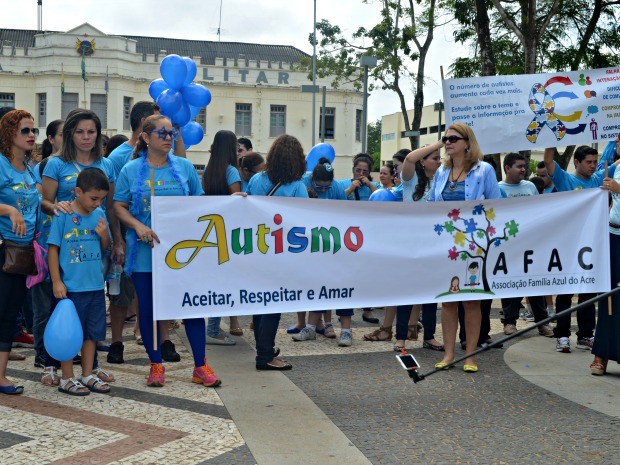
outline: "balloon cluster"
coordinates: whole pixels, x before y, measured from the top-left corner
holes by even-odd
[[[181,57],[175,53],[167,56],[161,61],[160,68],[161,78],[152,81],[149,87],[149,94],[154,99],[164,115],[170,118],[173,124],[177,125],[181,128],[186,148],[199,143],[204,136],[204,132],[200,124],[192,120],[196,117],[202,108],[207,106],[211,100],[211,93],[206,87],[192,82],[197,74],[197,67],[194,61],[188,57]]]

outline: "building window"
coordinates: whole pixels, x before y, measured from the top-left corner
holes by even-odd
[[[270,137],[276,137],[286,133],[286,105],[270,105]]]
[[[47,109],[47,104],[46,93],[37,93],[37,121],[38,127],[47,127],[46,117]]]
[[[15,108],[15,94],[9,93],[0,93],[0,107],[11,107]]]
[[[324,139],[335,139],[335,108],[331,107],[325,107],[325,124]],[[319,136],[323,135],[323,108],[321,108],[320,117],[319,132]]]
[[[202,107],[194,120],[202,127],[206,134],[206,107]]]
[[[65,120],[68,116],[69,112],[78,107],[78,93],[69,93],[65,92],[62,96],[61,111],[61,119]]]
[[[245,136],[251,136],[251,124],[252,104],[236,104],[235,119],[235,132],[238,137]]]
[[[357,142],[361,142],[362,116],[362,110],[357,109],[359,110],[356,110],[355,121],[355,139]]]
[[[91,105],[91,109],[99,118],[101,122],[102,128],[108,129],[107,120],[107,98],[105,94],[91,94],[90,99]]]
[[[123,130],[130,131],[131,129],[130,115],[133,104],[133,99],[130,97],[123,97]]]

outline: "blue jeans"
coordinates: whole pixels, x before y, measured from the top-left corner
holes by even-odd
[[[423,337],[424,341],[428,341],[434,339],[435,335],[436,324],[437,316],[437,306],[436,302],[431,304],[422,304],[422,318],[424,330],[424,335]]]
[[[209,317],[208,319],[207,330],[207,335],[210,337],[216,337],[220,335],[220,327],[221,317]]]
[[[253,315],[254,331],[256,342],[256,348],[257,352],[256,359],[256,365],[263,365],[272,361],[274,357],[274,353],[275,339],[281,315],[280,313],[273,313],[275,314]]]
[[[51,282],[43,281],[30,289],[29,296],[33,310],[33,331],[35,350],[37,357],[43,357],[45,352],[43,338],[45,327],[49,319],[52,293],[52,287]]]
[[[412,309],[412,304],[406,305],[401,305],[397,307],[396,314],[396,340],[407,340],[409,320],[411,315]]]

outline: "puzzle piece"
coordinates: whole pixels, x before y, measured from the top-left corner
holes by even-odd
[[[459,219],[460,211],[459,209],[454,209],[447,215],[451,220],[456,221]]]
[[[469,234],[469,233],[473,233],[475,232],[477,228],[477,224],[476,224],[474,219],[466,219],[468,220],[464,220],[465,228],[465,232]]]
[[[455,246],[448,250],[449,257],[451,260],[455,260],[457,259],[459,255]]]
[[[458,231],[454,236],[454,242],[461,247],[465,245],[466,239],[467,239],[464,233],[460,231]]]

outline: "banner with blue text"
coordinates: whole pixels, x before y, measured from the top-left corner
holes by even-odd
[[[542,149],[552,147],[596,143],[606,143],[613,140],[620,131],[620,67],[602,69],[573,71],[549,74],[495,76],[444,80],[443,87],[446,115],[446,126],[459,122],[469,125],[474,131],[483,153],[501,153],[510,151]]]
[[[153,249],[154,316],[157,320],[213,316],[223,316],[394,305],[540,295],[610,291],[607,193],[598,188],[540,196],[467,202],[397,203],[333,201],[268,197],[154,197],[152,205],[152,226],[162,242]]]

